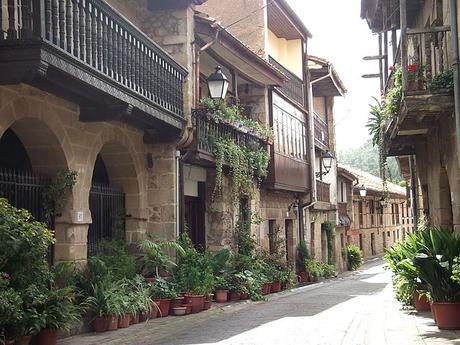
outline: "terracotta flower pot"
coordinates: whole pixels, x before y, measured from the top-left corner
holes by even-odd
[[[146,283],[151,283],[155,282],[156,278],[154,277],[146,277],[144,278]]]
[[[57,342],[57,332],[52,330],[47,329],[43,329],[38,333],[37,338],[37,345],[55,345]]]
[[[21,336],[18,340],[18,345],[29,345],[31,341],[32,337],[32,335],[29,335],[25,336]]]
[[[192,313],[196,313],[201,312],[204,308],[204,295],[190,295],[189,298],[192,305]]]
[[[187,308],[182,306],[180,307],[174,307],[172,310],[172,314],[176,316],[181,316],[186,314],[186,310]]]
[[[421,296],[419,294],[415,289],[413,293],[413,297],[415,308],[416,310],[420,312],[421,311],[429,311],[431,310],[429,301],[425,295]]]
[[[5,341],[5,345],[15,345],[15,339],[6,339]]]
[[[308,282],[309,280],[309,276],[308,272],[304,271],[299,273],[299,282],[302,284],[304,284]]]
[[[121,315],[118,320],[118,328],[128,328],[130,324],[131,316],[132,315],[128,313],[124,313],[126,314]]]
[[[204,306],[203,310],[209,310],[211,307],[211,303],[213,303],[209,300],[205,300],[204,302]]]
[[[145,322],[149,319],[150,313],[151,312],[143,312],[139,313],[139,321],[140,323]]]
[[[240,293],[240,300],[247,300],[249,297],[248,293],[246,292],[242,293]]]
[[[274,281],[272,284],[272,288],[271,293],[273,293],[281,291],[281,282],[279,281]]]
[[[437,322],[436,321],[435,308],[433,308],[433,304],[431,301],[430,305],[432,316],[435,323],[436,324]]]
[[[311,276],[309,277],[311,282],[316,283],[318,282],[318,276]]]
[[[187,315],[192,313],[192,304],[190,303],[187,303],[183,304],[183,308],[184,306],[186,309],[186,310],[185,314]]]
[[[266,295],[270,293],[271,289],[271,283],[263,283],[262,288],[262,292],[261,290],[262,295]]]
[[[432,305],[436,319],[436,322],[439,329],[444,329],[453,330],[460,329],[460,303],[450,302],[452,303],[446,302],[433,302]]]
[[[160,317],[166,317],[169,315],[169,311],[170,307],[171,299],[160,299],[159,310],[160,308]]]
[[[107,329],[107,318],[105,317],[98,317],[94,320],[93,324],[95,332],[101,333],[99,332],[105,332]]]
[[[230,291],[228,295],[228,300],[232,302],[235,302],[240,300],[240,293],[236,291]]]
[[[107,320],[107,330],[109,330],[109,331],[118,329],[118,316],[116,315],[111,315],[106,318]]]
[[[227,302],[228,294],[228,290],[216,290],[214,295],[215,297],[216,302],[220,303],[224,303]]]
[[[169,314],[172,315],[174,314],[173,311],[174,308],[178,307],[182,307],[184,303],[184,297],[179,297],[171,300]]]
[[[152,319],[157,318],[159,314],[159,310],[160,302],[159,300],[155,300],[152,304],[151,306],[150,317],[149,315],[150,319]]]
[[[131,314],[131,318],[130,323],[131,325],[136,324],[140,323],[139,322],[139,312],[135,312],[137,313]]]

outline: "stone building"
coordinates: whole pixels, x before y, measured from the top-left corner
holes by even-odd
[[[309,246],[312,257],[323,262],[334,262],[337,267],[341,267],[340,256],[333,250],[328,253],[328,241],[334,241],[328,238],[326,227],[331,225],[334,230],[340,230],[335,227],[338,223],[337,208],[337,171],[336,152],[334,106],[334,99],[345,94],[346,90],[337,72],[331,63],[324,59],[310,55],[307,60],[311,77],[311,90],[313,98],[313,113],[315,156],[316,201],[309,208],[309,212],[304,212],[304,226],[306,230],[305,237],[306,242]],[[335,234],[336,239],[340,236]],[[329,236],[334,235],[330,232]]]
[[[385,133],[388,155],[397,157],[403,174],[412,187],[414,215],[418,218],[425,215],[433,225],[450,228],[460,232],[459,147],[460,143],[458,130],[460,122],[458,66],[458,7],[456,1],[440,0],[431,0],[422,2],[363,0],[361,10],[361,17],[367,20],[370,29],[380,35],[381,51],[385,55],[389,50],[388,36],[391,35],[392,57],[391,63],[402,67],[402,100],[400,108],[391,120]],[[391,80],[383,87],[388,70],[382,69],[382,89],[389,90],[394,86]],[[398,43],[396,30],[402,32]],[[388,66],[388,61],[384,59],[384,65]]]
[[[388,181],[385,188],[382,179],[354,168],[339,164],[339,179],[341,186],[339,192],[339,212],[341,221],[346,231],[346,244],[356,244],[362,250],[364,259],[383,255],[386,248],[404,239],[407,233],[413,232],[413,220],[408,188],[399,186]],[[343,238],[340,237],[341,247],[343,247]]]
[[[126,1],[110,0],[106,2],[87,0],[76,2],[67,2],[68,6],[51,6],[49,1],[33,2],[33,9],[26,6],[6,8],[6,1],[2,1],[0,45],[0,193],[18,206],[31,208],[40,219],[40,194],[44,188],[40,181],[52,177],[60,170],[75,170],[78,174],[77,181],[63,210],[56,216],[52,225],[55,230],[57,242],[54,248],[54,261],[73,260],[84,264],[88,255],[94,254],[102,240],[111,238],[116,227],[123,227],[128,243],[136,243],[146,232],[154,232],[166,238],[174,238],[178,231],[178,148],[185,143],[192,132],[191,111],[194,103],[193,74],[194,6],[199,1],[156,1],[136,0]]]
[[[313,129],[313,121],[311,109],[311,100],[308,94],[309,73],[307,63],[307,42],[311,35],[306,27],[285,0],[279,0],[268,2],[264,0],[246,1],[227,1],[209,0],[197,9],[216,19],[233,35],[286,76],[287,80],[278,86],[267,87],[264,92],[265,118],[260,120],[273,126],[275,134],[274,144],[270,146],[270,163],[268,176],[262,184],[259,196],[250,201],[253,205],[253,210],[259,213],[265,221],[258,226],[253,226],[253,232],[260,246],[270,251],[273,244],[272,238],[278,234],[285,239],[286,257],[293,263],[295,258],[295,249],[304,233],[302,218],[303,205],[311,203],[315,187],[312,161],[314,156]]]

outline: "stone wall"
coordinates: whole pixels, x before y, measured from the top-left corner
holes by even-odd
[[[175,149],[173,145],[145,145],[142,140],[143,132],[137,129],[118,122],[99,122],[85,123],[79,121],[79,107],[75,104],[25,84],[0,87],[0,136],[8,129],[13,130],[23,143],[29,156],[34,172],[51,175],[61,168],[78,171],[77,182],[61,216],[56,219],[56,235],[55,258],[57,262],[66,260],[85,261],[87,253],[87,228],[92,221],[89,206],[89,194],[96,155],[101,154],[106,166],[111,183],[121,186],[126,195],[126,237],[129,242],[137,242],[146,231],[156,232],[167,237],[173,237],[175,226]],[[154,160],[154,168],[147,169],[144,162],[146,153],[152,153]]]

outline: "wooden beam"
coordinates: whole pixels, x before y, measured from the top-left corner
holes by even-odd
[[[450,31],[450,26],[435,26],[437,27],[422,28],[418,29],[420,28],[413,29],[409,28],[408,27],[406,31],[408,35],[422,34],[429,33],[436,33],[441,32]]]

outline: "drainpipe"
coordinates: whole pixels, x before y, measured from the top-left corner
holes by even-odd
[[[179,238],[180,234],[181,212],[181,183],[180,183],[182,176],[182,170],[180,165],[181,153],[178,149],[175,153],[176,177],[176,238]]]
[[[457,8],[457,0],[450,0],[451,30],[452,64],[454,80],[454,90],[455,110],[456,132],[456,145],[457,151],[458,167],[460,167],[460,96],[459,73],[460,75],[459,66],[459,58],[458,35]]]

